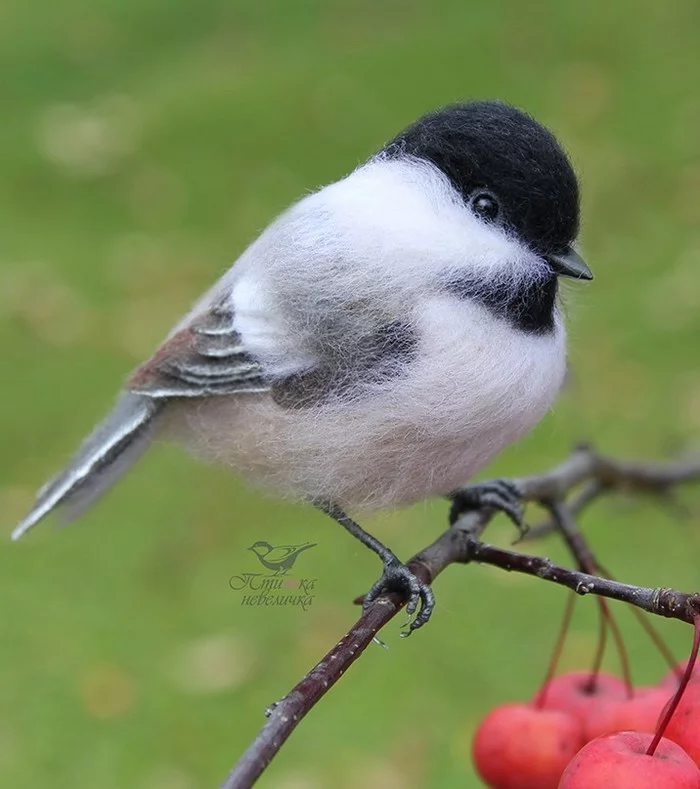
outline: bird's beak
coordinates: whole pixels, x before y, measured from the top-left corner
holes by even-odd
[[[593,274],[579,254],[573,248],[569,247],[563,254],[553,254],[546,257],[547,260],[556,274],[584,280],[593,280]]]

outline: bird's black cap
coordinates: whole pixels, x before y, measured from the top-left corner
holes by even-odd
[[[423,116],[387,144],[381,152],[389,158],[412,156],[430,161],[442,171],[465,200],[480,190],[492,193],[502,206],[504,224],[511,229],[534,251],[545,256],[566,253],[577,234],[579,221],[579,194],[576,176],[569,160],[553,134],[526,113],[505,103],[494,101],[475,101],[449,106]]]

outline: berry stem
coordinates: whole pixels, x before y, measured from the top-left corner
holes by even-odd
[[[633,605],[629,605],[629,609],[670,668],[675,672],[680,682],[683,672],[677,666],[677,661],[660,632],[654,626],[645,612],[640,610]],[[605,567],[598,563],[598,570],[606,577],[611,580],[616,580],[615,576],[608,571]]]
[[[605,614],[606,608],[600,604],[604,602],[602,598],[598,598],[599,622],[599,629],[598,640],[592,666],[589,680],[585,689],[592,694],[595,692],[607,644],[608,624],[608,618]]]
[[[564,612],[555,644],[548,665],[544,680],[535,698],[534,703],[535,709],[543,709],[551,681],[555,673],[559,663],[572,617],[576,600],[576,594],[568,594]]]
[[[657,747],[663,736],[667,727],[675,712],[681,700],[692,675],[695,665],[700,647],[700,614],[696,614],[693,618],[694,632],[694,636],[690,656],[678,688],[661,722],[658,726],[654,737],[646,753],[650,756],[653,756]]]
[[[629,657],[620,628],[617,622],[610,612],[607,600],[600,600],[607,607],[608,621],[611,630],[616,644],[623,679],[626,686],[627,696],[630,700],[634,695],[634,691]]]
[[[591,575],[599,575],[604,572],[601,568],[595,555],[588,542],[581,531],[574,515],[562,502],[553,501],[549,503],[550,512],[570,551],[576,560],[581,571]],[[628,698],[633,697],[633,687],[629,659],[622,634],[618,625],[612,614],[607,600],[599,597],[598,601],[602,619],[612,632],[621,664],[621,670],[626,687]],[[606,629],[601,627],[601,635],[588,689],[593,692],[596,686],[606,642]]]

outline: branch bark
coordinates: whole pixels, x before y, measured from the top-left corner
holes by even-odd
[[[482,541],[481,536],[495,513],[490,510],[467,512],[457,523],[411,559],[407,565],[422,582],[430,583],[451,564],[468,564],[473,561],[498,567],[506,571],[523,573],[567,587],[580,595],[593,594],[606,598],[623,601],[650,613],[691,623],[700,613],[700,595],[666,588],[649,588],[630,585],[558,565],[543,557],[495,547]],[[666,463],[647,463],[604,457],[589,447],[578,447],[566,461],[546,472],[512,480],[521,492],[523,501],[543,503],[553,514],[552,521],[537,527],[535,536],[540,537],[557,530],[563,533],[580,565],[591,570],[593,557],[585,557],[585,542],[576,543],[577,533],[573,516],[605,493],[622,490],[668,497],[678,484],[700,480],[700,456]],[[397,593],[381,596],[366,609],[348,632],[286,696],[266,711],[268,720],[226,779],[220,789],[250,789],[302,719],[360,656],[377,634],[403,607],[404,602]],[[580,488],[569,504],[565,501]]]

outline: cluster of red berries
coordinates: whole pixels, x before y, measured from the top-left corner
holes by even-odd
[[[487,786],[497,789],[671,789],[700,789],[700,673],[692,673],[668,722],[666,714],[679,688],[686,665],[682,664],[657,685],[630,689],[625,682],[611,674],[574,672],[552,677],[529,704],[509,704],[498,707],[488,714],[479,725],[473,744],[473,757],[477,770]],[[660,724],[665,725],[661,738],[655,737]]]

